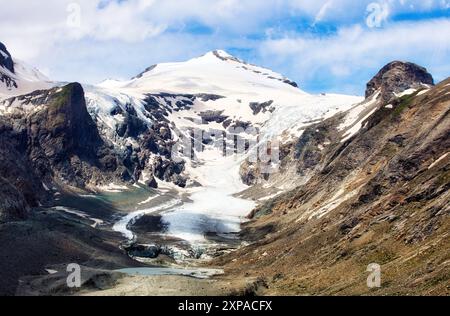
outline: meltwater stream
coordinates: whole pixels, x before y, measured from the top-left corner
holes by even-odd
[[[193,269],[173,268],[158,268],[152,267],[154,268],[128,268],[116,270],[118,272],[130,275],[137,276],[143,276],[166,275],[176,275],[187,276],[196,278],[201,279],[207,279],[213,276],[223,274],[223,270],[215,269],[197,268]]]

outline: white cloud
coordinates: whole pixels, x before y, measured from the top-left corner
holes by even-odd
[[[129,0],[125,1],[111,0],[0,0],[0,40],[6,44],[14,56],[46,69],[58,79],[90,81],[97,81],[106,76],[131,76],[151,63],[174,60],[183,60],[216,48],[229,48],[250,49],[252,61],[262,63],[301,81],[317,80],[323,73],[339,80],[354,75],[357,70],[366,67],[378,67],[386,60],[399,58],[410,59],[430,65],[442,73],[449,70],[442,56],[448,57],[448,25],[446,21],[428,22],[418,22],[410,24],[387,23],[384,29],[368,30],[364,25],[367,5],[372,2],[388,4],[391,16],[401,13],[418,12],[449,7],[449,0],[263,0]],[[295,20],[301,23],[334,23],[341,26],[339,33],[328,36],[321,36],[296,33]],[[68,11],[69,4],[79,5],[80,11],[79,27],[73,27],[73,10]],[[194,34],[189,30],[192,25],[206,26],[212,31],[205,35]],[[438,67],[439,61],[445,65]]]
[[[135,0],[121,1],[111,0],[107,1],[97,0],[47,0],[39,1],[17,0],[13,1],[1,0],[9,3],[1,5],[0,18],[0,40],[5,42],[20,58],[31,59],[66,43],[88,38],[103,41],[118,40],[126,42],[141,42],[156,37],[169,29],[182,31],[185,26],[197,21],[218,31],[243,35],[260,30],[263,24],[283,9],[279,0],[219,0],[215,1],[203,0]],[[72,4],[78,5],[80,9],[80,27],[73,27],[73,16],[76,12],[68,10]]]
[[[367,5],[373,2],[387,4],[391,13],[427,11],[436,8],[445,8],[449,6],[449,0],[363,0],[359,1],[347,0],[194,0],[129,0],[125,1],[111,0],[44,0],[40,1],[18,0],[0,0],[3,4],[0,13],[0,39],[9,43],[21,53],[18,54],[28,57],[34,53],[30,50],[24,51],[22,42],[30,43],[39,51],[45,50],[45,48],[59,43],[82,38],[91,38],[101,40],[122,40],[128,42],[142,41],[157,36],[170,29],[180,29],[196,20],[218,32],[230,33],[241,36],[258,32],[272,22],[282,23],[283,19],[308,18],[311,23],[325,21],[342,21],[346,23],[364,20]],[[80,5],[80,28],[72,28],[67,23],[73,13],[67,11],[70,4]]]
[[[420,63],[428,67],[438,78],[442,79],[450,73],[449,65],[447,61],[450,54],[450,19],[441,19],[424,22],[404,23],[397,23],[382,29],[368,29],[358,25],[340,29],[337,33],[329,36],[313,37],[309,35],[300,35],[268,40],[261,44],[260,49],[261,60],[275,68],[285,68],[289,74],[298,73],[297,77],[304,81],[316,80],[320,78],[329,82],[333,78],[338,81],[344,81],[346,76],[356,78],[359,72],[368,69],[377,70],[389,61],[401,59]],[[361,86],[364,83],[355,83]]]

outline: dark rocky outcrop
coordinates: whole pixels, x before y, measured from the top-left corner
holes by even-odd
[[[162,252],[162,250],[160,246],[152,245],[146,245],[134,244],[124,249],[128,252],[128,254],[133,257],[148,258],[149,258],[153,259],[158,257]]]
[[[217,100],[225,98],[226,97],[214,94],[199,94],[195,95],[197,99],[199,99],[203,102],[213,101],[217,101]]]
[[[292,87],[297,88],[299,87],[298,83],[288,79],[284,79],[283,82],[292,86]]]
[[[230,127],[231,128],[235,130],[242,129],[242,130],[246,130],[253,127],[252,123],[248,121],[244,121],[236,120],[237,121],[232,121],[232,123]]]
[[[88,158],[95,159],[98,148],[102,146],[103,142],[98,133],[96,126],[87,111],[84,96],[83,88],[77,82],[66,86],[60,91],[48,96],[51,100],[43,110],[33,112],[27,119],[30,140],[29,141],[32,148],[32,152],[38,147],[44,151],[46,156],[55,160],[55,162],[66,159],[73,153],[79,156]],[[39,155],[31,153],[33,157]]]
[[[14,62],[11,55],[8,51],[4,44],[3,45],[0,41],[0,82],[1,82],[8,88],[17,88],[18,86],[15,80],[11,77],[11,72],[13,75],[15,71],[14,68]]]
[[[155,122],[151,127],[147,129],[140,139],[139,142],[141,149],[149,151],[150,153],[160,155],[169,159],[171,154],[173,144],[172,137],[172,133],[169,125],[165,122]]]
[[[14,63],[11,55],[4,44],[0,42],[0,67],[3,67],[10,71],[11,73],[15,73],[14,68]]]
[[[86,108],[83,88],[77,82],[66,86],[59,90],[49,90],[47,97],[47,104],[40,110],[28,114],[25,121],[28,139],[28,150],[30,159],[42,177],[57,175],[69,183],[82,187],[95,178],[102,179],[101,172],[115,172],[118,165],[114,152],[106,145],[100,136],[96,126]]]
[[[0,116],[0,188],[0,222],[22,220],[26,218],[31,207],[36,207],[39,203],[45,204],[49,197],[43,186],[43,181],[39,176],[28,156],[27,149],[27,139],[26,132],[14,130],[14,126],[6,119]]]
[[[243,183],[249,186],[257,184],[258,181],[262,176],[258,167],[253,164],[252,164],[247,161],[246,161],[241,165],[240,169],[240,173],[241,179]]]
[[[393,97],[395,93],[400,93],[410,88],[419,88],[423,85],[433,85],[434,81],[432,75],[428,73],[426,69],[413,63],[397,61],[394,61],[383,67],[378,73],[367,85],[366,94],[366,99],[373,95],[376,91],[381,90],[381,98],[384,102],[388,102]]]
[[[187,183],[187,179],[181,175],[185,168],[185,163],[183,162],[177,163],[172,161],[172,160],[160,157],[157,157],[153,163],[152,168],[152,174],[159,179],[167,182],[171,182],[181,187],[185,187]]]
[[[268,78],[273,80],[277,80],[284,83],[289,85],[295,88],[298,88],[299,87],[297,83],[289,79],[285,78],[282,79],[271,76],[268,76]]]
[[[136,110],[131,106],[127,105],[125,111],[121,113],[125,118],[122,124],[118,127],[116,132],[119,137],[126,138],[136,138],[142,134],[147,131],[148,127],[138,116]],[[118,110],[114,111],[117,112]]]
[[[67,184],[82,188],[90,184],[109,182],[114,179],[123,180],[131,180],[127,174],[133,175],[135,166],[131,164],[127,166],[122,162],[121,156],[117,153],[100,137],[96,125],[87,111],[83,89],[79,83],[73,83],[60,88],[34,92],[28,95],[13,98],[5,101],[5,105],[18,102],[35,108],[25,111],[17,110],[3,117],[2,129],[0,140],[5,153],[0,162],[0,170],[10,170],[11,161],[19,159],[23,170],[20,174],[28,174],[22,182],[29,185],[21,184],[21,189],[30,205],[37,204],[27,192],[39,192],[35,186],[42,188],[42,182],[51,187],[54,182]],[[1,175],[11,182],[14,177]]]
[[[225,55],[221,52],[223,51],[215,50],[212,52],[214,56],[223,61],[232,61],[243,64],[248,64],[243,61],[233,56],[229,55]]]
[[[257,115],[262,112],[262,113],[266,113],[268,111],[272,112],[276,109],[273,107],[272,108],[273,101],[271,100],[266,102],[261,103],[255,102],[251,102],[249,105],[253,112],[253,115]]]
[[[136,76],[132,78],[132,80],[134,79],[138,79],[143,77],[146,73],[150,72],[155,69],[158,65],[153,65],[151,66],[146,68],[146,69]]]
[[[146,185],[151,188],[156,189],[158,188],[158,184],[155,178],[152,176],[150,179],[145,182]]]
[[[223,114],[224,111],[204,111],[206,112],[202,112],[198,115],[201,117],[203,124],[207,124],[213,122],[219,123],[220,124],[224,122],[224,121],[228,119],[228,117],[224,115]]]

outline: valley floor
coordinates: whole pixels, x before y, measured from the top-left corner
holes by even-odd
[[[237,295],[256,294],[261,286],[259,282],[251,279],[237,279],[233,277],[224,278],[222,277],[210,279],[198,279],[189,277],[175,276],[127,276],[119,280],[112,288],[98,291],[82,291],[79,295],[96,296],[226,296]]]

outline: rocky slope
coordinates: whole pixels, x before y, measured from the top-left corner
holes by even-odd
[[[6,48],[5,45],[0,42],[0,81],[2,85],[3,85],[7,88],[17,88],[17,84],[14,80],[9,74],[14,74],[14,63],[12,59],[11,55]]]
[[[259,277],[267,280],[268,287],[264,294],[441,294],[449,295],[450,256],[449,221],[450,104],[450,78],[431,88],[432,78],[422,67],[395,62],[385,67],[368,85],[367,100],[348,111],[305,128],[300,138],[282,147],[281,174],[265,176],[257,172],[259,165],[244,164],[241,170],[244,179],[256,185],[244,194],[251,196],[260,196],[260,192],[272,188],[287,178],[294,179],[294,189],[262,203],[252,214],[253,220],[245,226],[242,237],[255,243],[229,256],[218,259],[215,263],[226,266],[229,275]],[[382,265],[382,288],[369,289],[365,283],[369,274],[366,270],[371,263]]]
[[[0,67],[3,67],[10,71],[12,73],[14,73],[14,63],[11,55],[4,44],[0,43]]]

